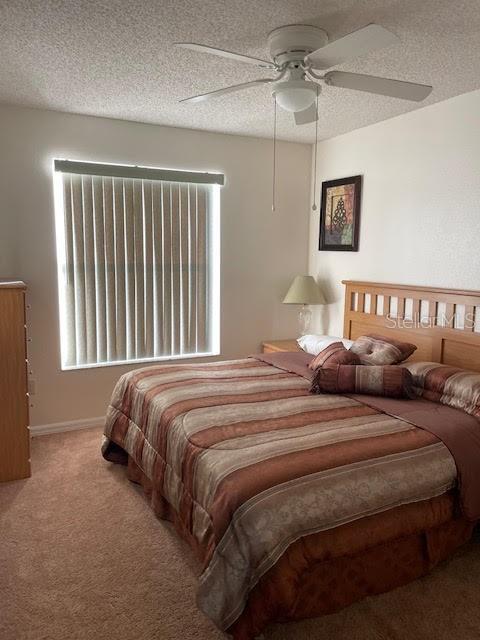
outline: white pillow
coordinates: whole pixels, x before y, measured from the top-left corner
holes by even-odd
[[[349,349],[353,343],[353,341],[348,339],[334,336],[322,335],[304,335],[297,339],[297,342],[301,349],[310,354],[316,356],[323,350],[332,343],[340,341],[344,344],[345,348]]]

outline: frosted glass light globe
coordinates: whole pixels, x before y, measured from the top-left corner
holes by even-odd
[[[318,85],[304,80],[290,80],[283,82],[279,82],[275,84],[273,94],[278,105],[285,110],[291,112],[303,111],[312,105],[316,98]]]

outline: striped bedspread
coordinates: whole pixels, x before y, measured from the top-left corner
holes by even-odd
[[[218,363],[154,366],[130,372],[118,381],[109,408],[104,435],[126,451],[174,508],[183,526],[195,537],[204,553],[204,570],[199,580],[198,605],[225,631],[243,611],[250,590],[293,542],[304,535],[328,529],[407,503],[429,499],[450,489],[456,481],[456,466],[446,446],[432,434],[345,396],[309,394],[310,381],[253,358]]]

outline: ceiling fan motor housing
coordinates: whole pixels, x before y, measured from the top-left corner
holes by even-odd
[[[326,32],[320,28],[308,25],[289,25],[280,27],[270,32],[268,36],[268,44],[271,57],[277,65],[281,65],[287,62],[297,62],[301,63],[306,55],[326,45],[328,41],[328,37]]]
[[[272,92],[279,106],[288,112],[297,112],[305,110],[312,105],[320,89],[317,84],[304,79],[305,75],[302,66],[305,56],[323,46],[328,42],[328,36],[322,29],[308,25],[288,25],[273,30],[268,36],[268,44],[271,56],[277,65],[288,65],[288,80],[274,83]]]

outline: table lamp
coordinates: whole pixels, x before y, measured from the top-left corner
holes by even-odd
[[[323,295],[313,276],[307,275],[300,275],[295,277],[283,301],[286,304],[297,304],[302,305],[298,315],[300,335],[304,335],[308,333],[312,313],[307,305],[314,304],[324,304],[325,302]]]

